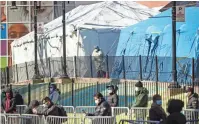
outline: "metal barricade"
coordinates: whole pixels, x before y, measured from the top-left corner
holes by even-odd
[[[88,113],[94,113],[95,111],[96,106],[77,106],[75,109],[75,116],[80,117],[82,117],[83,119],[84,115],[84,111]]]
[[[129,119],[132,120],[146,121],[149,115],[149,108],[145,107],[132,107],[129,112]]]
[[[28,117],[32,119],[32,123],[30,124],[44,124],[44,116],[42,116],[31,114],[22,114],[21,117]]]
[[[187,120],[198,120],[199,118],[199,109],[184,109],[184,114]],[[188,122],[191,124],[196,124],[193,122]]]
[[[1,122],[0,120],[1,124],[6,124],[6,116],[5,115],[1,113],[0,116],[1,114]]]
[[[199,124],[199,120],[187,120],[186,124]]]
[[[25,109],[27,109],[28,106],[26,105],[16,105],[16,109],[17,113],[22,114],[24,113]]]
[[[122,120],[118,123],[121,124],[159,124],[162,122],[158,121],[146,121],[132,120]]]
[[[71,117],[57,116],[47,116],[45,120],[45,124],[83,124],[83,120],[81,118],[75,117]]]
[[[7,119],[7,124],[32,124],[32,118],[30,117],[14,116],[8,116]]]
[[[112,110],[112,116],[115,116],[116,118],[116,123],[119,123],[121,119],[129,119],[129,108],[127,107],[113,107],[111,108]]]
[[[114,116],[86,116],[84,119],[84,124],[115,124],[116,123],[115,119],[116,120]]]
[[[73,117],[75,112],[75,108],[72,106],[63,106],[63,107],[66,112],[68,117],[72,117],[71,116]]]

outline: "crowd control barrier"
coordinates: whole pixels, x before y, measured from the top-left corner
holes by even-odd
[[[122,120],[118,123],[121,124],[160,124],[160,121],[146,121],[132,120]]]
[[[25,109],[27,109],[28,106],[26,105],[16,105],[16,109],[17,113],[22,114],[24,113]]]
[[[58,116],[47,116],[45,122],[45,124],[83,124],[83,120],[81,118],[75,117],[66,117],[62,116],[64,117]]]
[[[115,118],[114,116],[86,116],[84,119],[84,124],[115,124],[116,123]]]

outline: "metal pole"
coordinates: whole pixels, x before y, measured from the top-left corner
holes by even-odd
[[[17,83],[18,82],[19,82],[18,69],[17,63],[15,66],[16,72]]]
[[[25,62],[26,70],[27,80],[29,80],[28,67],[27,62]]]
[[[195,70],[194,62],[195,64],[194,58],[192,58],[192,87],[194,90],[195,82],[195,73],[194,68]]]
[[[158,59],[156,54],[155,58],[156,70],[156,94],[158,94],[158,79],[159,81],[158,76]]]
[[[52,75],[51,70],[51,64],[50,57],[48,58],[49,70],[49,77],[51,78]]]
[[[126,79],[126,77],[125,64],[124,55],[122,55],[122,60],[123,72],[123,79]]]
[[[74,79],[72,79],[72,106],[74,106]]]
[[[140,80],[142,80],[142,65],[141,54],[139,57],[139,62],[140,74]]]
[[[35,65],[34,69],[35,69],[34,73],[34,77],[32,78],[37,79],[38,77],[38,70],[37,55],[37,1],[34,1],[34,39],[35,45],[34,43],[35,47],[34,45],[35,59]]]
[[[10,81],[9,76],[10,78],[9,73],[9,67],[6,67],[6,72],[7,84],[7,88],[9,83],[10,85]]]
[[[29,82],[28,87],[28,106],[30,104],[31,98],[31,84]]]
[[[90,54],[90,68],[91,74],[91,78],[93,78],[93,73],[92,60],[92,56]]]
[[[172,72],[173,76],[173,80],[174,84],[177,84],[177,77],[176,62],[176,1],[173,1],[172,14],[172,66],[173,74]]]
[[[106,78],[109,78],[109,66],[108,59],[108,55],[106,55],[106,62],[107,70],[106,74],[107,72]]]
[[[62,12],[63,16],[62,22],[63,26],[63,61],[64,59],[63,65],[63,69],[64,73],[63,77],[67,77],[68,78],[66,67],[66,32],[65,17],[65,1],[63,1],[62,4],[62,10],[63,14]]]
[[[76,56],[74,56],[74,73],[76,79],[77,77],[77,65]]]

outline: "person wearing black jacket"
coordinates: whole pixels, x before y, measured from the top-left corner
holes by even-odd
[[[23,97],[20,95],[18,91],[15,91],[14,96],[14,97],[16,100],[16,105],[23,105],[24,103]]]
[[[53,103],[50,99],[49,97],[45,97],[42,101],[45,108],[42,112],[38,111],[35,107],[33,110],[34,115],[35,114],[48,116],[49,115],[55,116],[59,116],[59,108],[55,105]]]
[[[117,94],[116,93],[117,90],[115,86],[115,89],[113,85],[109,85],[111,86],[107,86],[108,95],[107,100],[107,101],[111,107],[117,107],[118,105],[119,98]]]
[[[91,114],[92,113],[88,113],[87,116],[111,116],[111,108],[107,101],[104,99],[102,94],[98,92],[98,94],[97,92],[94,96],[94,99],[96,104],[95,113]]]
[[[3,100],[1,104],[1,107],[2,111],[1,109],[2,113],[4,111],[7,113],[15,113],[16,111],[16,101],[14,97],[13,99],[13,93],[11,89],[7,89],[6,94],[6,96]]]
[[[151,121],[160,121],[164,122],[165,121],[167,116],[163,108],[162,107],[162,99],[160,95],[158,94],[157,94],[153,96],[153,102],[149,111],[149,117]]]
[[[168,104],[167,112],[169,113],[169,116],[167,117],[166,122],[165,124],[186,124],[186,117],[181,113],[182,109],[184,106],[184,102],[180,100],[177,99],[173,99],[169,101]]]

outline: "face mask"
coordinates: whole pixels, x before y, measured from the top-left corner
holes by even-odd
[[[162,105],[162,100],[157,100],[156,103],[158,105]]]
[[[47,104],[43,104],[44,108],[48,107],[48,105]]]
[[[139,91],[139,88],[137,87],[135,87],[135,91]]]
[[[99,100],[95,100],[95,104],[98,104],[99,102]]]
[[[108,92],[109,94],[113,92],[112,90],[108,90]]]

